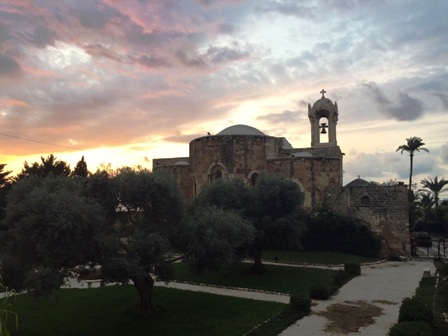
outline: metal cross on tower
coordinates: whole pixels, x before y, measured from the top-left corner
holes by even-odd
[[[327,92],[323,89],[319,92],[322,94],[322,98],[325,98],[324,94]]]

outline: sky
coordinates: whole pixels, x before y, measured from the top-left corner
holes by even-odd
[[[409,155],[395,151],[411,137],[420,136],[431,153],[417,152],[414,159],[414,181],[436,176],[448,178],[448,59],[448,1],[442,0],[326,0],[315,1],[205,0],[125,1],[103,0],[0,0],[0,162],[15,174],[21,170],[25,161],[32,163],[52,154],[74,167],[83,155],[91,172],[110,163],[113,168],[138,165],[151,169],[153,158],[187,157],[191,140],[236,124],[250,125],[269,135],[286,137],[294,148],[310,147],[311,138],[307,107],[321,97],[320,91],[325,88],[327,97],[338,104],[337,142],[344,154],[344,185],[357,177],[379,182],[397,179],[406,183],[409,175]]]

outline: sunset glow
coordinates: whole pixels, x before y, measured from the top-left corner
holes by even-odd
[[[442,0],[427,2],[411,0],[404,3],[395,1],[231,1],[198,0],[172,1],[110,1],[104,0],[63,2],[56,0],[41,1],[4,0],[0,4],[0,163],[7,163],[6,169],[19,173],[25,161],[32,163],[52,153],[72,166],[84,156],[90,170],[94,171],[99,165],[110,163],[114,168],[139,165],[151,169],[153,158],[188,156],[188,142],[209,133],[214,134],[233,124],[248,124],[269,135],[286,137],[294,147],[310,146],[310,125],[308,119],[308,105],[321,97],[320,91],[324,88],[329,99],[338,103],[340,113],[337,129],[338,144],[344,153],[344,184],[359,176],[380,182],[390,179],[406,180],[409,172],[409,156],[394,151],[411,136],[421,137],[431,153],[417,153],[414,166],[415,182],[430,176],[448,176],[448,137],[445,125],[448,121],[448,24],[446,17],[448,2]]]

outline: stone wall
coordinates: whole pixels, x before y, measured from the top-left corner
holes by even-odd
[[[282,141],[280,138],[261,136],[242,136],[212,136],[199,138],[190,142],[190,167],[196,186],[196,190],[199,192],[203,185],[208,184],[212,178],[211,174],[214,167],[219,167],[223,172],[222,178],[226,180],[233,179],[241,179],[246,180],[251,172],[256,172],[266,170],[266,161],[268,157],[274,157],[278,154]]]
[[[153,160],[153,171],[164,170],[169,172],[173,174],[176,178],[179,187],[181,191],[188,201],[194,199],[193,188],[192,190],[193,184],[191,176],[189,161],[190,159],[187,157],[180,157],[176,158],[156,159]]]
[[[371,230],[379,235],[383,241],[383,253],[385,256],[394,255],[401,255],[410,256],[410,240],[408,214],[408,209],[407,188],[402,184],[394,186],[382,186],[369,184],[361,185],[349,185],[345,187],[327,187],[325,195],[325,203],[327,207],[339,213],[361,219],[369,226]]]
[[[276,173],[289,178],[298,184],[302,192],[305,194],[304,207],[308,209],[323,207],[325,189],[328,186],[338,187],[342,185],[340,170],[341,163],[340,159],[330,158],[325,158],[305,157],[301,158],[295,157],[281,158],[268,160],[267,170],[272,173]]]
[[[260,136],[231,135],[233,136],[207,136],[196,139],[190,142],[190,158],[154,159],[153,164],[154,169],[167,169],[176,174],[179,184],[187,199],[192,200],[205,184],[209,184],[214,178],[213,174],[218,168],[222,173],[221,178],[225,180],[239,179],[249,183],[250,174],[266,171],[284,176],[294,181],[305,195],[304,207],[308,209],[317,208],[323,206],[325,189],[328,186],[342,186],[342,154],[338,146],[333,146],[316,148],[294,149],[289,147],[284,138]],[[179,163],[188,163],[188,166],[179,165]]]

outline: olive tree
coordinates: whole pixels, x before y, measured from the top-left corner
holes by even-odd
[[[5,278],[11,287],[30,290],[37,294],[48,294],[63,284],[75,266],[95,263],[101,267],[101,275],[104,282],[134,283],[138,296],[135,306],[141,312],[149,312],[154,308],[152,303],[154,282],[158,279],[166,281],[170,279],[173,261],[184,259],[197,270],[219,267],[234,261],[240,256],[237,249],[252,239],[252,226],[232,212],[214,208],[204,208],[190,213],[184,218],[184,200],[173,176],[162,172],[153,173],[146,170],[124,167],[110,175],[103,171],[93,174],[89,179],[51,176],[44,177],[30,176],[17,181],[8,196],[4,224],[5,230],[1,232],[0,253],[5,262]],[[118,229],[124,225],[127,229],[123,231]],[[101,195],[108,199],[101,202]],[[110,212],[115,207],[115,216]]]
[[[252,271],[256,273],[264,273],[264,267],[261,260],[263,250],[268,248],[277,249],[297,249],[300,245],[300,236],[303,228],[302,219],[303,215],[301,205],[303,201],[303,195],[297,185],[292,181],[277,175],[263,173],[259,177],[255,186],[250,187],[237,180],[225,181],[219,181],[203,188],[194,203],[196,207],[204,205],[213,205],[223,209],[231,209],[244,219],[252,223],[255,231],[252,242],[248,248],[248,253],[253,259]]]
[[[185,206],[183,198],[173,175],[163,172],[152,172],[142,169],[123,168],[118,170],[114,178],[115,188],[122,225],[126,225],[129,238],[122,241],[114,256],[108,259],[103,266],[103,281],[133,282],[138,294],[136,308],[144,313],[153,310],[152,299],[155,280],[169,281],[171,275],[173,262],[183,259],[191,264],[196,271],[219,267],[237,260],[239,247],[251,239],[252,226],[231,212],[210,208],[198,209],[185,215]]]
[[[1,254],[10,257],[4,259],[14,261],[5,266],[5,272],[10,264],[20,265],[19,270],[26,278],[16,277],[16,283],[6,285],[17,289],[26,288],[37,294],[46,294],[61,286],[73,267],[94,261],[100,262],[107,241],[104,237],[104,220],[102,208],[94,201],[83,195],[83,184],[81,180],[50,176],[43,178],[33,176],[19,180],[14,184],[7,197],[6,211],[3,223]]]

